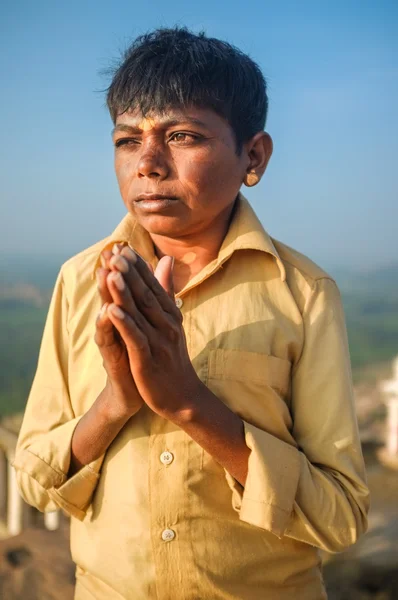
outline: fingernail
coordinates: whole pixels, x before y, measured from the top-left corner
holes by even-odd
[[[112,248],[112,252],[115,256],[116,255],[120,254],[121,250],[121,248],[119,244],[115,243]]]
[[[129,269],[129,265],[127,261],[123,256],[119,255],[116,255],[111,258],[110,263],[111,266],[115,266],[118,270],[124,273],[127,273]]]
[[[123,291],[125,287],[125,283],[123,277],[120,272],[112,272],[108,277],[112,280],[119,291]]]
[[[121,308],[114,304],[111,304],[109,307],[110,312],[117,318],[120,319],[124,319],[125,315],[124,311]]]
[[[122,249],[121,254],[124,256],[134,264],[137,262],[137,256],[136,254],[130,247],[126,246]]]
[[[96,278],[98,286],[100,283],[100,273],[98,269],[97,269],[95,273]]]
[[[100,257],[100,261],[103,268],[106,268],[106,262],[105,258],[101,255]]]
[[[101,320],[106,312],[108,305],[108,303],[104,303],[104,304],[101,308],[98,314],[97,319],[97,320]]]

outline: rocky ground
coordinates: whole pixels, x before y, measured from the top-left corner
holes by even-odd
[[[339,555],[325,556],[324,567],[324,574],[328,588],[329,600],[398,600],[398,471],[386,468],[378,464],[373,446],[365,446],[367,464],[368,480],[371,493],[371,509],[369,519],[369,529],[366,535],[361,538],[357,544],[347,551]]]
[[[73,600],[75,567],[71,560],[69,549],[69,522],[65,517],[61,523],[61,527],[56,532],[48,531],[43,528],[28,528],[20,535],[0,541],[0,599],[5,600]]]

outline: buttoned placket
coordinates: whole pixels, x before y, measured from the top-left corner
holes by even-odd
[[[187,482],[188,470],[199,470],[201,452],[196,443],[181,429],[172,423],[152,414],[151,421],[149,459],[149,481],[150,489],[149,498],[151,521],[151,533],[153,554],[157,578],[157,588],[158,600],[168,600],[172,598],[185,599],[186,590],[196,590],[198,585],[196,573],[187,572],[184,577],[184,586],[177,591],[172,583],[181,579],[180,564],[185,560],[191,564],[194,560],[190,521],[191,509],[189,495],[187,491]],[[184,291],[181,307],[183,313],[188,352],[191,345],[191,312],[193,300],[196,296],[195,289],[187,293]],[[199,591],[192,597],[200,597]]]

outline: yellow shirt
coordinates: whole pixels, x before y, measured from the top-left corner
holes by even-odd
[[[366,528],[368,493],[354,407],[347,339],[339,292],[334,281],[309,259],[267,235],[247,201],[240,195],[228,233],[216,259],[209,264],[178,293],[190,357],[200,379],[244,421],[246,443],[251,450],[245,487],[240,486],[222,467],[181,429],[151,412],[146,406],[130,419],[103,456],[68,479],[71,440],[75,426],[103,389],[106,377],[94,338],[95,320],[101,304],[93,274],[102,248],[117,241],[126,241],[155,266],[156,259],[149,235],[128,214],[110,237],[65,262],[57,280],[44,333],[38,366],[19,438],[15,466],[21,492],[26,501],[44,512],[59,507],[71,515],[71,552],[77,567],[76,600],[302,600],[319,600],[326,597],[322,581],[318,547],[334,552],[347,548]]]

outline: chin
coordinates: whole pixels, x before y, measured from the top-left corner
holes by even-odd
[[[166,236],[170,238],[183,236],[188,230],[187,223],[182,222],[182,220],[175,217],[156,214],[143,216],[133,212],[133,216],[137,219],[138,223],[150,234]]]

